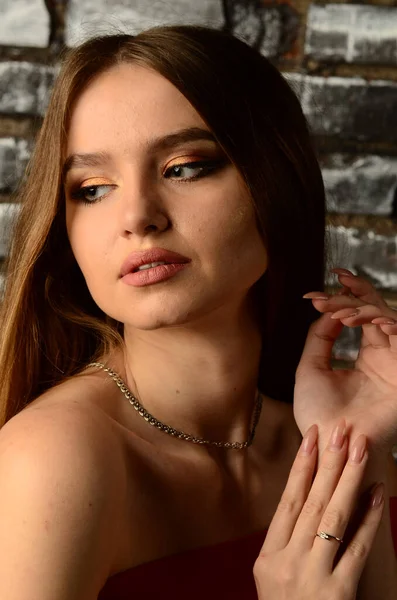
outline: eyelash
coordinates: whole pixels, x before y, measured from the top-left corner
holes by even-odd
[[[170,175],[167,175],[174,169],[184,169],[182,168],[200,169],[199,174],[191,177],[183,178],[177,178],[181,181],[194,181],[203,177],[219,169],[224,163],[224,161],[220,159],[216,160],[206,160],[183,163],[173,165],[166,170],[164,174],[164,178],[170,178]]]
[[[180,178],[178,177],[175,179],[180,183],[188,183],[197,180],[217,171],[224,166],[226,161],[221,159],[216,160],[208,160],[198,161],[176,164],[166,169],[163,175],[165,179],[172,179],[172,170],[179,169],[200,169],[199,173],[191,177]],[[106,193],[94,200],[87,200],[84,195],[90,190],[94,190],[94,194],[100,187],[107,188],[117,187],[112,184],[99,184],[97,185],[84,186],[76,190],[71,192],[71,199],[83,201],[87,205],[91,205],[101,200],[106,194]]]

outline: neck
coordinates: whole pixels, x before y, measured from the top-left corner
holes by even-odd
[[[122,370],[127,384],[144,408],[165,424],[198,437],[222,441],[244,441],[248,438],[256,393],[261,345],[260,333],[250,317],[213,314],[209,317],[188,325],[167,327],[145,332],[125,326],[125,345],[121,352]]]

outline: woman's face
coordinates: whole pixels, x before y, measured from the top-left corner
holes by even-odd
[[[65,186],[67,230],[72,249],[94,300],[106,314],[134,328],[145,329],[184,324],[205,316],[218,309],[242,306],[249,290],[265,271],[267,264],[266,251],[256,226],[255,215],[246,189],[235,167],[228,161],[200,116],[184,96],[166,79],[156,72],[138,65],[122,64],[97,77],[79,98],[74,107],[68,136]],[[141,271],[138,275],[121,276],[122,265],[131,254],[154,248],[166,249],[180,254],[189,261],[179,270],[164,266]]]

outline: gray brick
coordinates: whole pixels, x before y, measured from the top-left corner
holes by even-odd
[[[333,357],[338,360],[351,361],[355,361],[357,358],[360,343],[361,333],[361,328],[352,328],[344,327],[333,348]]]
[[[26,140],[11,138],[0,138],[0,192],[5,193],[14,191],[23,175],[26,166],[30,156],[31,150],[31,144]]]
[[[325,157],[320,161],[327,195],[327,206],[329,212],[357,214],[388,215],[392,213],[394,197],[397,189],[397,158],[391,157],[383,157],[375,155],[360,155],[332,154]]]
[[[54,67],[51,67],[27,62],[5,61],[0,64],[0,113],[7,114],[18,114],[43,115],[47,106],[50,90],[53,84],[55,72]]]
[[[397,291],[397,235],[390,235],[378,234],[371,230],[354,228],[348,228],[340,226],[329,226],[328,230],[329,264],[330,268],[338,266],[349,269],[366,277],[378,288]]]
[[[337,226],[329,226],[327,231],[328,239],[328,271],[335,266],[346,268],[357,274],[362,275],[374,284],[377,288],[397,291],[397,235],[381,235],[369,230]],[[345,328],[334,347],[333,355],[338,359],[347,360],[356,360],[360,337],[360,328]],[[335,285],[335,275],[328,278],[327,284]]]
[[[343,139],[352,139],[362,141],[370,141],[393,142],[397,141],[397,84],[389,81],[377,80],[369,82],[362,78],[325,77],[304,75],[293,73],[283,73],[300,98],[303,110],[308,118],[314,135],[337,136]]]
[[[66,17],[66,32],[65,37],[67,45],[73,46],[87,38],[100,34],[126,32],[135,34],[151,26],[166,24],[187,24],[209,25],[213,27],[221,27],[224,23],[222,4],[219,0],[201,0],[197,2],[190,0],[153,0],[149,2],[145,0],[83,0],[69,0]]]
[[[10,237],[14,221],[19,211],[19,205],[10,203],[0,203],[0,258],[5,258],[9,249]]]
[[[298,28],[298,20],[294,21],[294,15],[292,11],[285,11],[286,5],[269,7],[262,5],[255,0],[227,0],[223,3],[224,7],[226,20],[226,27],[234,35],[244,40],[267,56],[276,56],[283,48],[285,40],[285,33],[287,28]]]
[[[381,6],[373,6],[354,4],[328,4],[323,6],[311,4],[308,14],[305,47],[305,54],[316,60],[330,62],[341,61],[349,63],[385,64],[395,65],[397,61],[397,8]]]
[[[0,44],[7,45],[29,47],[46,47],[48,43],[50,31],[49,15],[43,0],[0,0]]]

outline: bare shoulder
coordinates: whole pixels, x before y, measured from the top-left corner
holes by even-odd
[[[120,485],[120,474],[115,468],[117,447],[103,417],[88,404],[68,402],[62,403],[59,394],[49,394],[45,400],[33,403],[8,422],[0,431],[0,556],[0,596],[10,599],[39,597],[43,600],[56,598],[60,600],[94,600],[107,579],[113,560],[115,537],[121,524],[116,521],[118,514],[116,500]]]

